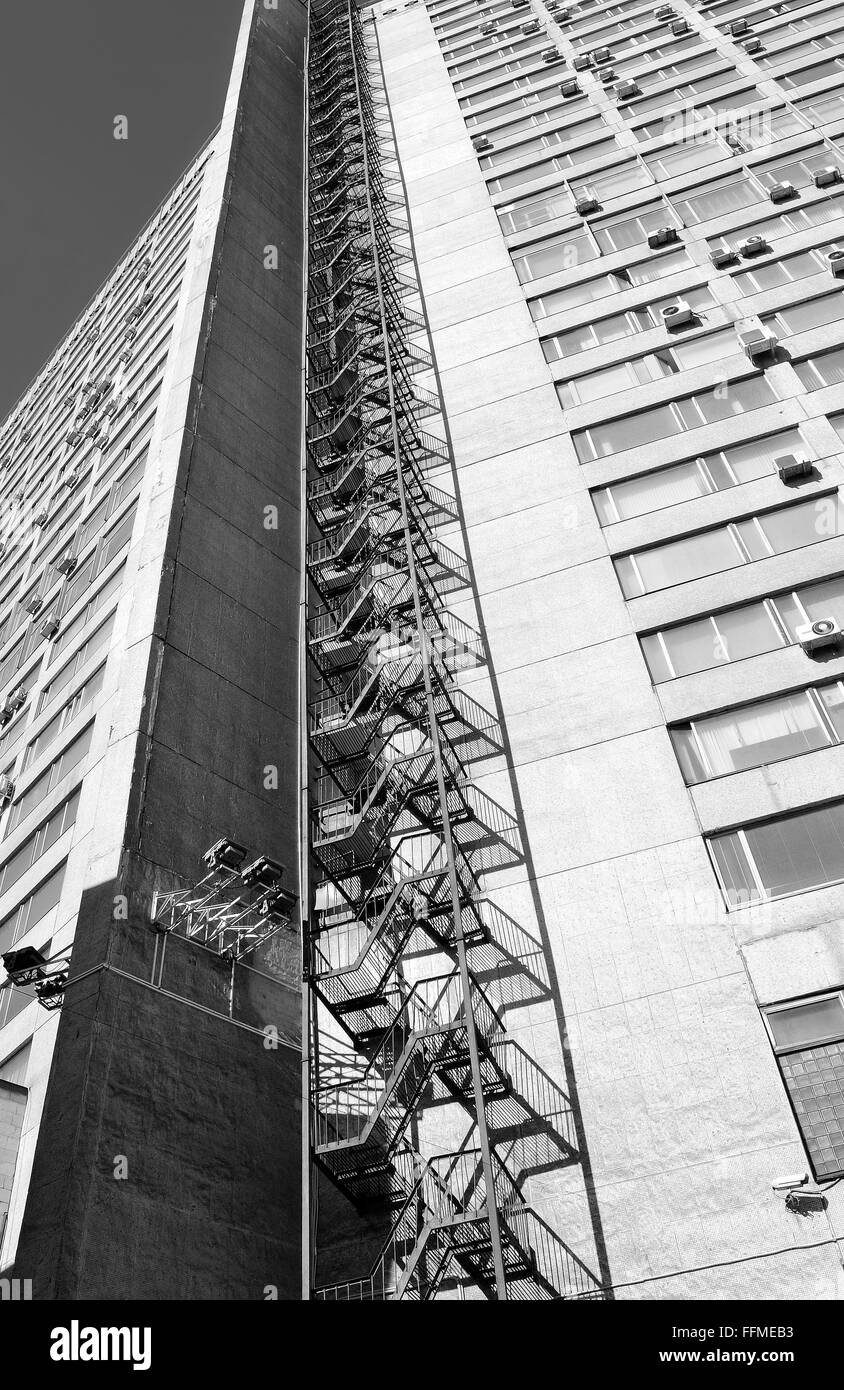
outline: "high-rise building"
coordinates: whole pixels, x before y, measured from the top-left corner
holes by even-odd
[[[7,1216],[0,1261],[44,1298],[590,1299],[828,1299],[842,1296],[844,1116],[844,544],[838,491],[844,462],[844,4],[445,0],[356,7],[350,0],[248,0],[222,125],[1,428],[6,540],[0,562],[0,770],[5,806],[0,832],[0,1093]]]

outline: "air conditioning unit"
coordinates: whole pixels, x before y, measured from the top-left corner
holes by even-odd
[[[614,68],[610,67],[604,67],[598,73],[598,77],[601,82],[605,84],[613,82],[617,76]]]
[[[580,91],[580,87],[578,81],[573,78],[569,78],[560,83],[560,92],[565,97],[571,97],[577,95]]]
[[[140,306],[144,308],[148,307],[153,301],[155,297],[154,291],[150,290],[144,294],[140,301]]]
[[[46,617],[43,621],[40,628],[41,635],[48,640],[52,640],[58,633],[60,629],[60,620],[54,613]]]
[[[520,27],[523,34],[528,35],[534,34],[540,32],[540,25],[538,20],[534,19],[527,22]]]
[[[523,8],[528,6],[529,0],[512,0],[512,8]]]
[[[15,786],[14,781],[7,774],[0,777],[0,805],[5,806],[10,802],[14,794]]]
[[[589,55],[585,54],[579,54],[573,58],[573,68],[577,71],[588,69],[591,65],[591,59]]]
[[[123,363],[129,363],[132,358],[132,353],[130,350],[126,349],[119,354],[118,360]]]
[[[600,202],[595,197],[587,196],[577,200],[575,204],[575,212],[582,217],[598,211],[601,206]]]
[[[654,14],[656,19],[661,20],[666,20],[671,18],[675,15],[675,11],[673,7],[669,5],[662,5],[655,10]]]
[[[80,477],[79,470],[73,469],[66,473],[62,480],[64,486],[69,489],[75,487]]]
[[[564,61],[563,56],[557,48],[550,48],[542,51],[541,58],[545,64],[553,64],[559,62]]]
[[[758,37],[754,37],[749,39],[743,44],[743,48],[746,53],[750,55],[761,51],[763,47],[762,39]]]
[[[768,244],[764,236],[754,234],[738,243],[737,251],[744,257],[751,257],[768,250]]]
[[[497,25],[494,20],[486,22],[480,26],[480,35],[491,35],[496,31]]]
[[[796,196],[797,191],[794,185],[788,181],[782,181],[775,184],[770,188],[769,193],[770,198],[773,203],[780,203],[791,199]]]
[[[841,169],[836,166],[827,166],[815,171],[813,175],[813,182],[815,187],[820,188],[826,187],[837,183],[841,181],[842,177]]]
[[[594,64],[599,65],[610,61],[612,56],[611,51],[608,47],[603,47],[592,51],[591,58]]]
[[[809,624],[798,626],[795,631],[796,640],[807,654],[826,648],[837,646],[842,635],[842,631],[837,621],[832,617],[817,619]]]
[[[738,36],[750,32],[750,26],[748,20],[744,18],[739,18],[732,21],[729,25],[729,33],[733,36]]]
[[[754,328],[746,330],[739,330],[737,336],[740,345],[750,360],[755,363],[760,359],[771,354],[776,349],[778,339],[775,334],[762,328]]]
[[[48,523],[48,513],[46,509],[42,509],[33,517],[33,524],[41,528],[42,528]]]
[[[690,26],[687,20],[683,19],[676,19],[671,24],[671,32],[676,36],[682,35],[690,31]]]
[[[70,555],[65,555],[55,562],[53,567],[61,574],[66,577],[70,575],[76,568],[78,561],[76,556]]]
[[[27,697],[27,692],[25,686],[19,686],[8,695],[2,707],[3,722],[8,722],[19,709],[25,704]]]
[[[487,135],[480,135],[473,138],[473,146],[476,152],[484,152],[493,148],[493,143]]]
[[[37,595],[33,595],[25,602],[23,606],[26,612],[32,616],[34,616],[39,612],[43,605],[43,599]]]
[[[661,311],[662,324],[667,328],[673,328],[688,324],[694,320],[695,315],[691,305],[686,301],[679,299],[676,304],[666,306]]]
[[[844,276],[844,247],[832,247],[826,253],[826,260],[834,276],[839,277]]]
[[[675,227],[663,226],[655,230],[648,235],[647,241],[649,248],[654,249],[670,244],[679,240],[677,229]]]
[[[72,430],[66,437],[66,444],[73,446],[79,443],[82,438],[82,433],[78,430]]]
[[[632,79],[628,79],[620,82],[616,90],[616,95],[620,98],[625,100],[641,94],[641,89],[638,83]]]
[[[785,482],[810,475],[814,469],[811,460],[801,455],[787,454],[774,458],[774,464],[781,480]]]
[[[108,417],[111,417],[116,414],[119,408],[119,403],[117,399],[112,399],[103,406],[103,414]]]

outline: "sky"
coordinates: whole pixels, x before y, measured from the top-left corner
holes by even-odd
[[[24,390],[220,119],[244,0],[21,0],[0,5],[0,410],[1,420]],[[114,140],[115,116],[128,117],[128,140]]]

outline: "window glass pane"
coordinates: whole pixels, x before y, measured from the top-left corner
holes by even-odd
[[[818,690],[818,694],[824,705],[828,716],[838,737],[844,741],[844,688],[839,682],[832,686],[822,687]]]
[[[638,552],[635,557],[642,587],[640,592],[649,592],[734,567],[743,562],[734,537],[726,527]]]
[[[727,901],[733,908],[744,906],[760,897],[747,856],[738,834],[732,833],[714,837],[709,841],[715,862],[724,886],[724,890]]]
[[[827,616],[835,618],[844,627],[844,577],[839,577],[803,588],[798,592],[801,603],[811,622]],[[782,598],[778,598],[776,602],[778,610],[782,611]],[[789,629],[794,636],[794,629],[789,621]],[[800,614],[799,623],[806,621]]]
[[[658,634],[651,634],[641,638],[641,647],[652,679],[656,684],[673,678],[673,673],[667,663],[664,651]]]
[[[670,406],[661,406],[656,409],[620,419],[603,423],[591,429],[587,440],[585,431],[574,433],[573,438],[581,463],[591,458],[608,456],[621,450],[638,447],[679,432],[680,428]]]
[[[810,391],[818,389],[820,386],[844,383],[844,350],[837,350],[806,361],[795,364],[795,370],[803,385]]]
[[[778,761],[829,744],[830,738],[820,723],[816,710],[807,693],[804,691],[693,722],[693,729],[698,748],[702,754],[703,776],[719,776]]]
[[[684,342],[678,341],[672,343],[672,351],[680,367],[686,369],[718,360],[735,352],[736,346],[735,330],[731,327],[721,331]]]
[[[844,1003],[839,995],[832,998],[813,1001],[790,1008],[771,1010],[767,1016],[776,1047],[806,1046],[827,1039],[844,1035]]]
[[[776,396],[766,380],[760,378],[725,384],[727,388],[719,392],[706,392],[695,398],[705,421],[713,422],[736,415],[748,410],[759,408],[776,400]]]
[[[844,877],[844,803],[838,802],[831,806],[810,811],[746,830],[747,843],[767,895],[773,897],[838,881]]]
[[[695,462],[690,462],[652,474],[615,484],[608,490],[611,494],[620,519],[625,519],[704,495],[711,490],[707,487],[703,474]]]
[[[688,253],[684,251],[677,251],[652,260],[642,262],[626,267],[625,273],[631,285],[638,286],[653,282],[690,264]]]
[[[759,518],[759,524],[774,551],[780,553],[815,543],[840,532],[841,511],[837,496],[821,498],[768,513]]]
[[[684,195],[676,194],[669,200],[684,222],[696,224],[751,205],[760,200],[760,194],[747,178],[740,178],[712,185],[704,190]]]

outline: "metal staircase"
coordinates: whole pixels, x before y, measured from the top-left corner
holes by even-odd
[[[564,1105],[523,1052],[508,1043],[503,1013],[516,997],[547,998],[547,975],[539,943],[489,899],[486,877],[521,860],[515,818],[472,783],[471,766],[504,751],[498,719],[458,682],[486,660],[480,633],[448,610],[451,596],[471,597],[470,566],[436,531],[458,519],[447,444],[419,422],[442,411],[438,393],[419,379],[433,364],[407,233],[403,193],[377,61],[353,0],[317,0],[312,4],[309,59],[309,211],[307,361],[307,619],[309,918],[305,948],[310,1017],[311,1164],[359,1208],[376,1203],[389,1212],[389,1236],[367,1276],[311,1291],[323,1300],[420,1300],[450,1296],[558,1298],[594,1296],[595,1280],[522,1199],[517,1169],[507,1166],[515,1135],[544,1132],[562,1127],[555,1157],[568,1162],[576,1152]],[[419,1117],[428,1106],[460,1107],[465,1135],[454,1153],[428,1158],[416,1149]]]

